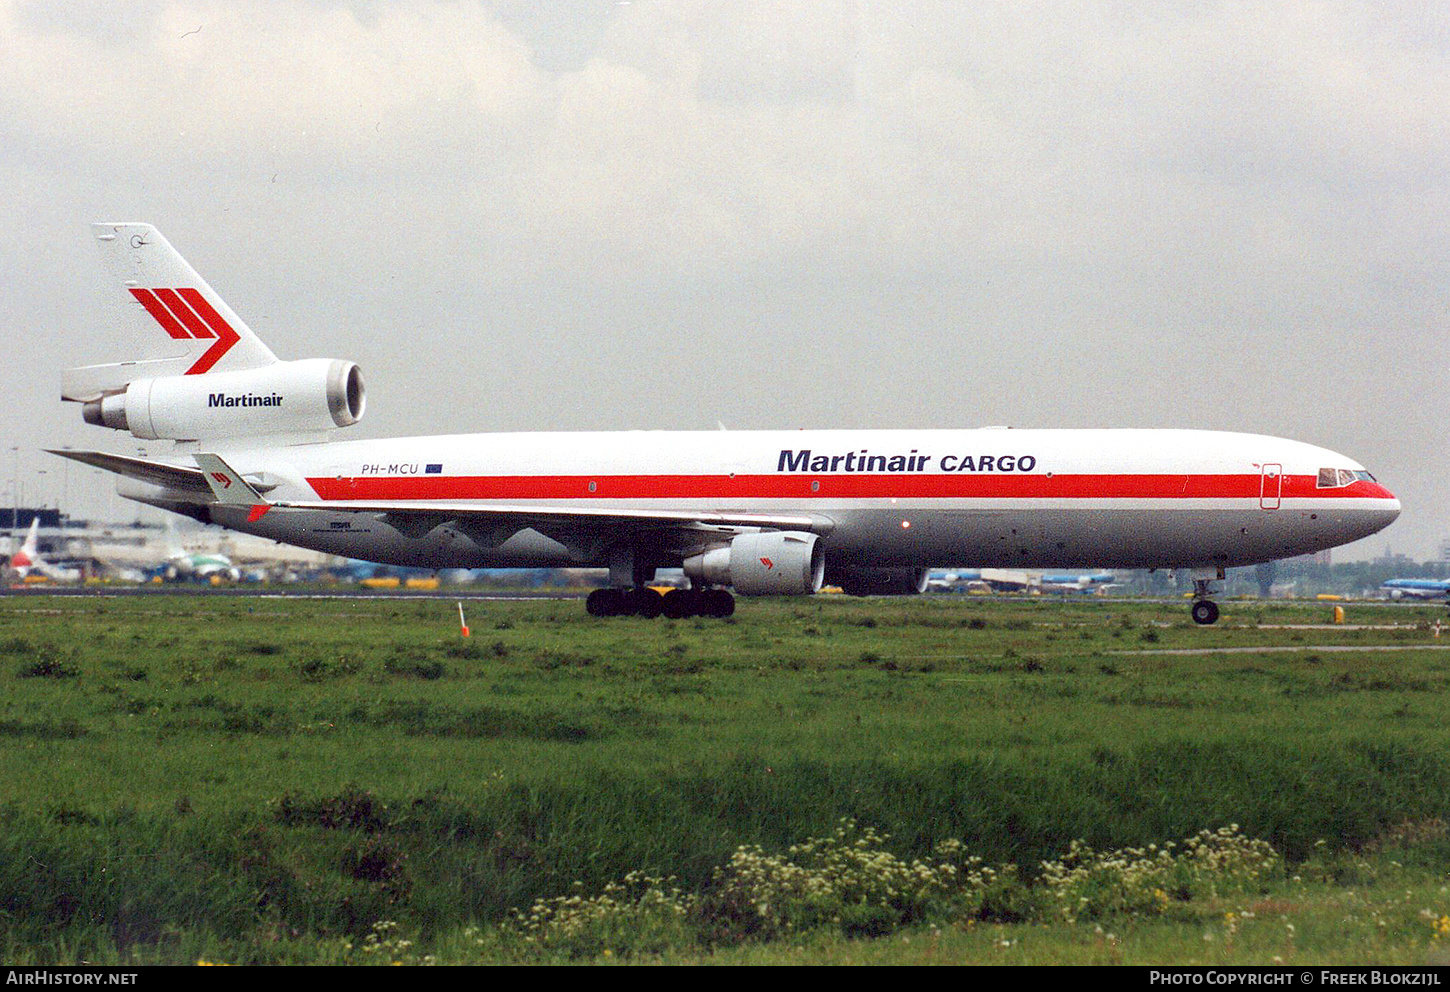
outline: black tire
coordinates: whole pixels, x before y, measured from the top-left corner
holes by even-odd
[[[654,618],[660,616],[663,610],[664,602],[663,596],[653,588],[642,587],[633,590],[629,595],[633,606],[632,613],[643,618]]]
[[[1200,625],[1210,625],[1216,622],[1219,617],[1219,609],[1213,601],[1201,600],[1194,603],[1191,608],[1191,615],[1194,622]]]
[[[586,599],[586,610],[591,616],[604,617],[621,615],[624,606],[623,597],[620,591],[612,588],[594,590]]]
[[[589,595],[589,599],[584,600],[584,607],[590,616],[627,616],[634,611],[624,589],[597,589]]]
[[[694,590],[682,589],[675,589],[663,596],[663,615],[670,619],[682,619],[695,615],[698,611],[699,596]]]
[[[703,603],[703,611],[706,615],[717,618],[724,618],[733,615],[735,608],[735,601],[733,595],[722,589],[710,589],[702,593]]]

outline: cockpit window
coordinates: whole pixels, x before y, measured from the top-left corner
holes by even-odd
[[[1376,481],[1371,473],[1363,470],[1354,470],[1330,468],[1322,468],[1318,470],[1317,488],[1336,488],[1348,486],[1357,481]]]

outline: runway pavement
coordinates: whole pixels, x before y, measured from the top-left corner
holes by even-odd
[[[471,600],[494,601],[571,600],[585,598],[590,589],[541,591],[482,589],[459,587],[426,590],[394,589],[377,590],[350,586],[323,589],[236,585],[216,586],[178,584],[150,585],[59,586],[47,585],[12,586],[0,588],[0,596],[29,597],[89,597],[93,598],[155,596],[206,596],[255,598],[417,600]]]

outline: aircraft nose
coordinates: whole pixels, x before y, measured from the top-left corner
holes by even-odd
[[[1401,504],[1398,498],[1391,495],[1378,510],[1378,514],[1382,520],[1381,527],[1387,526],[1391,523],[1400,515],[1401,509]]]
[[[1368,533],[1375,533],[1390,525],[1401,514],[1401,501],[1385,488],[1379,486],[1381,495],[1366,512],[1368,522],[1372,528]]]

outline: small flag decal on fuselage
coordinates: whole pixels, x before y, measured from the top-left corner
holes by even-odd
[[[425,474],[442,474],[442,463],[431,463],[426,465]]]

